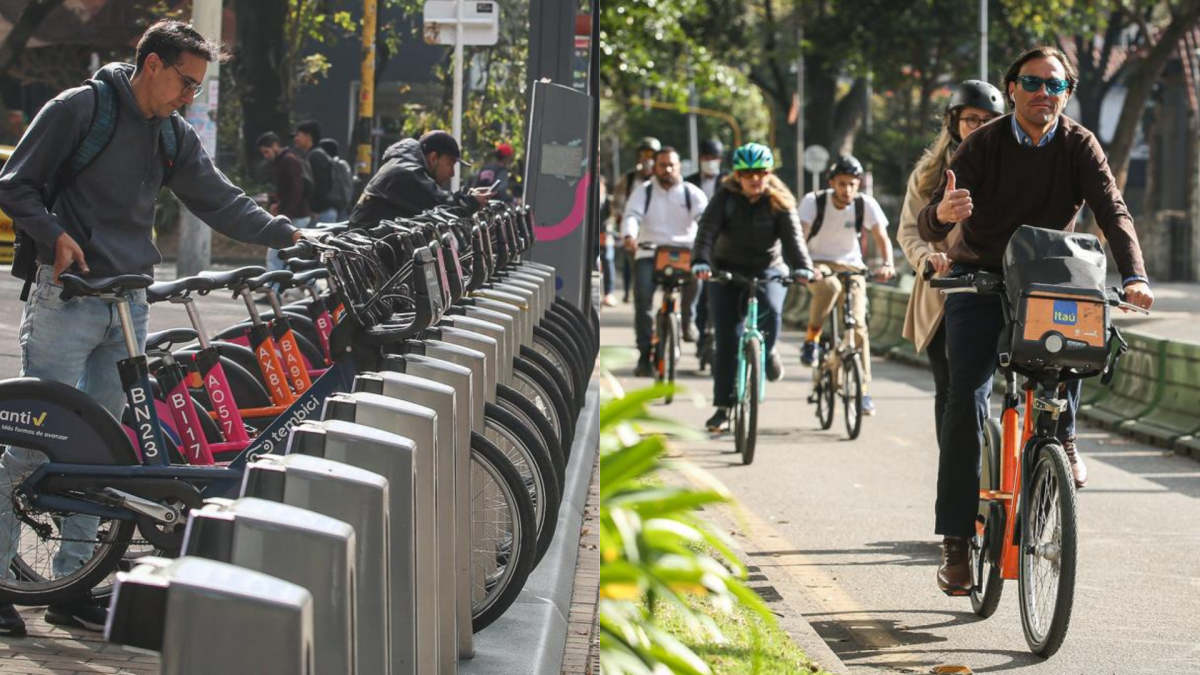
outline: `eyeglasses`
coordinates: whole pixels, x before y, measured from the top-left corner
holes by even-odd
[[[1032,75],[1022,75],[1017,78],[1026,92],[1033,93],[1038,91],[1045,84],[1047,94],[1054,96],[1060,95],[1067,90],[1069,84],[1067,80],[1059,78],[1043,78]]]
[[[983,124],[985,124],[995,119],[995,116],[986,117],[982,117],[974,115],[970,115],[968,116],[960,117],[959,122],[966,124],[969,129],[974,130]]]
[[[756,179],[764,177],[770,173],[770,171],[766,169],[745,169],[739,170],[737,172],[739,178],[752,178]]]
[[[203,92],[203,84],[196,82],[181,72],[176,65],[171,64],[171,66],[179,76],[184,83],[184,87],[182,93],[186,95],[189,94],[194,97],[198,97]]]

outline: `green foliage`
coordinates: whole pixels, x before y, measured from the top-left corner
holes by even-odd
[[[726,501],[726,497],[718,492],[663,485],[654,479],[666,446],[663,435],[642,436],[639,430],[663,422],[650,414],[648,406],[669,390],[660,385],[609,400],[600,410],[600,538],[601,554],[599,614],[601,666],[607,675],[656,675],[669,672],[684,675],[711,675],[712,669],[671,631],[664,630],[654,618],[655,602],[672,607],[672,617],[690,632],[703,634],[709,641],[720,642],[725,639],[715,622],[697,603],[706,604],[715,611],[728,612],[737,604],[765,622],[773,622],[773,616],[755,593],[744,585],[745,568],[735,555],[727,537],[697,516],[696,507]]]

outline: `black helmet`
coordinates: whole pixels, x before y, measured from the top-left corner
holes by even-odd
[[[1005,107],[1004,98],[998,88],[986,82],[978,80],[966,80],[958,85],[946,109],[947,114],[968,106],[978,108],[999,115],[1005,114]]]
[[[647,136],[642,138],[638,146],[638,151],[640,152],[644,150],[651,150],[656,153],[660,151],[662,147],[660,141],[656,138]]]
[[[708,140],[700,142],[699,146],[699,155],[717,156],[718,157],[723,156],[724,150],[722,143],[718,140]]]
[[[831,180],[836,176],[842,174],[849,175],[853,177],[860,177],[865,173],[862,165],[852,154],[839,157],[829,166],[827,179]]]

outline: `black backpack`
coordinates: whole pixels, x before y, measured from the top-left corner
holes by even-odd
[[[817,214],[808,234],[805,241],[811,241],[812,238],[816,236],[822,226],[828,197],[830,190],[826,189],[816,193],[816,200]],[[861,234],[863,228],[863,224],[865,211],[865,201],[863,195],[859,194],[854,198],[855,218],[855,224],[856,234]]]
[[[110,83],[98,80],[89,80],[85,83],[95,92],[95,107],[89,127],[84,137],[68,159],[60,168],[52,184],[43,195],[47,210],[52,210],[59,193],[74,181],[107,147],[114,136],[119,114],[119,104],[117,92]],[[35,240],[14,222],[14,251],[11,271],[14,277],[25,281],[20,297],[25,302],[35,278],[38,265]],[[160,121],[160,141],[165,151],[166,161],[163,183],[168,182],[179,151],[175,123],[178,113],[172,115]]]

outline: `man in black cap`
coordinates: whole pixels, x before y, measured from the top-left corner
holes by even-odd
[[[352,227],[366,228],[375,226],[383,220],[410,217],[439,205],[460,206],[473,213],[491,198],[492,192],[468,191],[450,192],[446,187],[454,173],[456,163],[472,166],[462,159],[458,142],[447,131],[435,130],[427,133],[419,139],[405,139],[390,146],[383,155],[383,164],[367,184],[359,200],[351,212],[349,219]]]

